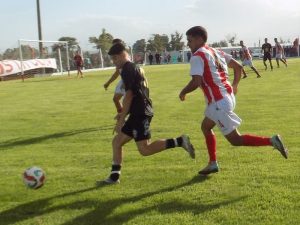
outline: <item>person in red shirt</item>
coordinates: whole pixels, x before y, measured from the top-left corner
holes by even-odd
[[[74,59],[75,65],[77,69],[77,77],[78,77],[80,73],[81,78],[83,78],[83,74],[81,70],[81,69],[83,65],[83,60],[81,56],[77,50],[75,57],[74,55]]]

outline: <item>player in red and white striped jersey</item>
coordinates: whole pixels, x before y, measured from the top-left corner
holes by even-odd
[[[253,65],[252,58],[252,57],[249,50],[244,44],[242,40],[241,39],[240,44],[242,48],[242,65],[244,66],[248,66],[257,74],[257,78],[260,78],[261,76]],[[244,68],[242,71],[244,76],[242,77],[244,78],[248,77],[247,76],[244,70]]]
[[[284,146],[279,135],[275,135],[272,137],[263,137],[252,135],[241,135],[237,129],[241,123],[241,119],[234,113],[235,103],[235,95],[237,92],[239,82],[241,77],[242,67],[238,62],[229,55],[210,47],[206,45],[207,37],[206,29],[200,26],[196,26],[191,28],[186,32],[188,43],[193,55],[190,61],[191,67],[190,71],[191,79],[187,85],[182,90],[179,95],[180,100],[184,101],[187,94],[199,88],[203,90],[207,105],[205,112],[205,117],[202,123],[201,128],[205,138],[209,156],[209,164],[198,174],[205,175],[219,171],[216,155],[216,138],[212,129],[217,125],[223,134],[230,143],[235,146],[272,146],[278,150],[286,159],[288,154],[287,150]],[[232,86],[228,79],[228,67],[233,68],[234,74],[234,78]]]
[[[276,59],[278,69],[279,67],[279,60],[284,63],[287,68],[287,63],[285,58],[284,55],[284,50],[280,43],[278,42],[277,38],[274,38],[275,43],[276,55]]]

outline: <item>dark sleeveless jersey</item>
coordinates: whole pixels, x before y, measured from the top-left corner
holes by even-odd
[[[138,66],[133,63],[128,61],[123,65],[121,73],[121,76],[125,86],[125,91],[131,90],[133,94],[133,97],[129,112],[130,116],[153,116],[152,102],[149,96],[149,91],[148,84],[146,79],[141,72],[141,70]]]

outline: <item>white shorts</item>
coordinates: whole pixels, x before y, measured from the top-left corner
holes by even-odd
[[[205,116],[214,121],[221,131],[223,135],[226,135],[230,133],[234,130],[240,125],[242,120],[236,115],[233,111],[235,107],[235,98],[233,94],[229,95],[229,93],[226,97],[219,101],[210,103],[207,107],[205,111]]]
[[[115,94],[120,94],[125,95],[125,88],[122,78],[118,83],[115,89]]]
[[[277,54],[276,55],[276,59],[282,59],[283,57],[284,56],[280,53],[279,53]]]
[[[245,59],[244,61],[243,59],[242,65],[245,66],[253,67],[253,64],[251,59]]]

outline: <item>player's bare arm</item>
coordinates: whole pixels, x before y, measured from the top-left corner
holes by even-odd
[[[128,113],[132,102],[133,96],[133,94],[131,90],[127,90],[129,91],[126,91],[123,101],[123,108],[122,112],[118,114],[118,118],[117,123],[115,129],[115,130],[118,134],[121,130],[121,129],[125,122],[125,119]]]
[[[234,59],[231,59],[229,63],[228,62],[228,67],[233,69],[234,73],[234,79],[232,85],[234,94],[237,94],[237,89],[239,82],[241,78],[241,74],[243,69],[242,65]]]
[[[119,70],[116,70],[109,80],[104,84],[104,87],[107,91],[107,89],[111,83],[117,79],[119,75],[120,75]]]
[[[195,90],[199,87],[201,87],[203,80],[202,82],[202,77],[197,75],[193,76],[192,75],[192,80],[190,80],[190,81],[182,90],[179,95],[180,100],[183,101],[185,100],[185,95],[189,93],[194,91]]]

